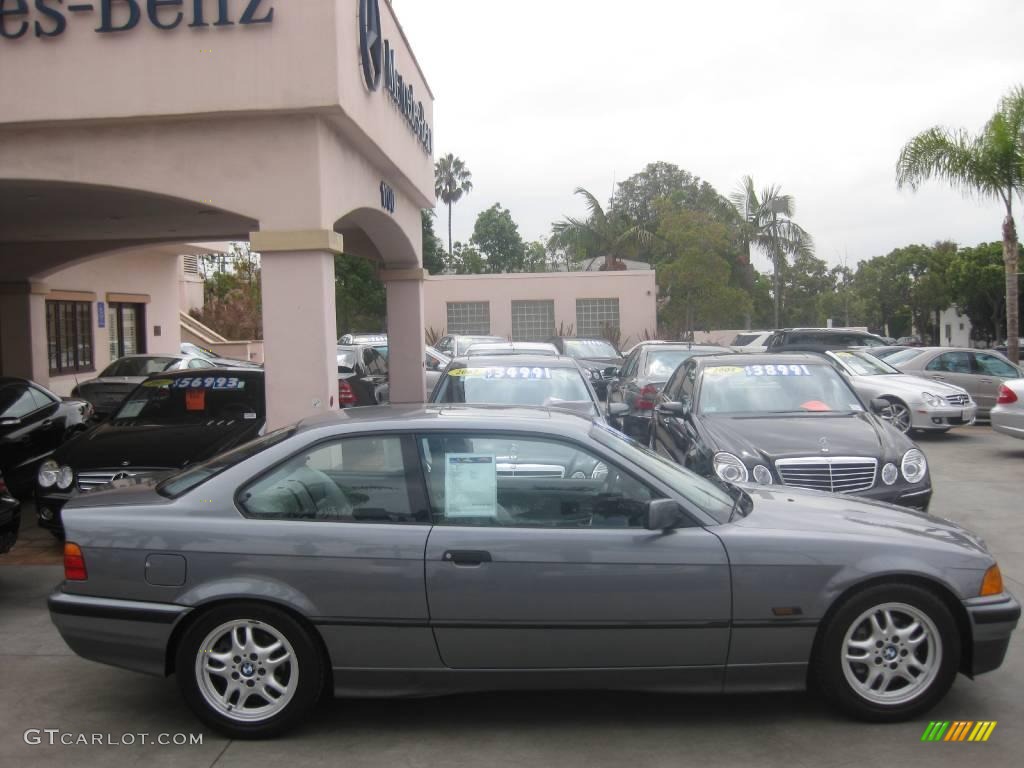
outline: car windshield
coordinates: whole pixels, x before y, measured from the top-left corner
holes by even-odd
[[[809,363],[805,364],[761,364],[708,366],[704,369],[698,407],[701,414],[851,413],[864,410],[858,398],[837,371],[829,365]]]
[[[500,337],[492,336],[460,336],[457,341],[455,355],[465,355],[474,344],[483,343],[501,342],[505,340]]]
[[[573,358],[596,359],[615,358],[620,356],[612,344],[606,341],[598,339],[566,339],[564,343],[567,354]]]
[[[575,368],[556,368],[544,366],[482,366],[451,369],[442,379],[432,401],[438,403],[458,403],[561,407],[596,416],[597,410],[580,372]]]
[[[650,473],[720,523],[727,522],[733,507],[734,499],[723,487],[651,451],[614,429],[595,423],[590,436],[628,461]]]
[[[113,420],[131,420],[180,425],[190,424],[222,427],[230,425],[262,421],[265,417],[263,383],[261,379],[220,376],[203,377],[155,378],[142,383],[126,398]]]
[[[850,350],[838,350],[830,353],[836,358],[854,375],[870,376],[881,375],[893,375],[901,372],[869,353]]]
[[[144,377],[167,370],[175,364],[179,362],[179,358],[152,356],[154,357],[128,357],[122,358],[109,365],[100,375],[100,377]]]
[[[908,362],[913,359],[922,354],[924,350],[920,349],[907,349],[888,356],[886,359],[889,364],[896,366]]]
[[[290,426],[270,433],[203,462],[178,472],[157,485],[155,491],[169,498],[175,498],[191,490],[224,471],[285,440],[293,435],[296,427]]]
[[[724,348],[699,348],[695,349],[653,349],[648,352],[643,375],[654,380],[666,381],[680,364],[693,357],[714,354],[723,354],[731,352]]]

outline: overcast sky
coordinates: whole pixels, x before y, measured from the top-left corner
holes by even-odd
[[[452,152],[465,160],[473,174],[474,192],[454,207],[455,239],[468,240],[477,214],[497,202],[510,209],[525,239],[545,237],[555,219],[584,213],[572,190],[583,185],[604,201],[618,182],[654,161],[669,161],[699,176],[727,195],[747,173],[759,187],[776,182],[797,200],[797,219],[815,238],[818,256],[834,264],[848,255],[850,265],[908,243],[952,239],[964,245],[1000,239],[1001,214],[998,204],[967,199],[935,182],[916,193],[895,190],[894,167],[901,146],[917,132],[936,124],[980,129],[1005,91],[1024,78],[1024,3],[1019,0],[706,0],[513,0],[394,0],[393,4],[435,94],[435,154]],[[438,233],[446,228],[446,213],[439,207]]]

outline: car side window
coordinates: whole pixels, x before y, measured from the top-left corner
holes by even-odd
[[[29,391],[35,403],[37,409],[41,409],[53,405],[56,401],[46,393],[34,387],[29,386]]]
[[[415,494],[415,473],[407,471],[402,437],[354,437],[318,444],[292,457],[243,488],[238,498],[245,516],[268,520],[294,520],[353,523],[410,523],[427,521],[426,510],[414,511],[424,505],[414,502],[410,494]]]
[[[387,375],[387,365],[386,360],[375,348],[369,347],[364,349],[363,358],[369,375]]]
[[[1020,374],[1012,365],[990,354],[979,353],[975,353],[975,359],[979,373],[982,374],[1005,378],[1017,378]]]
[[[647,503],[659,495],[643,483],[579,446],[557,440],[475,433],[471,434],[424,436],[418,438],[434,523],[438,525],[484,527],[578,528],[644,528]]]
[[[21,385],[4,387],[0,392],[0,418],[9,419],[20,419],[30,414],[39,408],[28,386]]]
[[[663,390],[667,400],[673,402],[677,401],[681,386],[682,376],[682,367],[680,366],[673,373]]]
[[[968,374],[972,372],[969,354],[966,352],[948,352],[940,355],[935,358],[926,365],[926,370],[936,372],[964,373]]]
[[[435,347],[437,350],[449,356],[451,345],[451,337],[446,336],[439,341]]]
[[[696,374],[696,365],[692,363],[688,363],[680,373],[679,379],[680,383],[680,395],[688,397],[692,403],[695,392]]]

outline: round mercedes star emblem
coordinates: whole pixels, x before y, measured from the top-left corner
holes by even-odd
[[[379,0],[360,0],[359,25],[361,66],[365,83],[370,91],[376,91],[380,84],[383,72],[383,39],[381,31]]]
[[[824,437],[819,439],[818,443],[820,447],[822,453],[828,453],[830,450],[828,439]]]

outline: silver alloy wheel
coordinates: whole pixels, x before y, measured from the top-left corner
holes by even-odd
[[[292,699],[297,689],[299,672],[294,649],[283,634],[270,625],[256,620],[239,619],[222,624],[208,634],[198,650],[195,665],[196,680],[202,696],[211,708],[230,719],[241,722],[259,722],[267,720],[282,711]]]
[[[903,603],[885,603],[865,611],[852,623],[845,636],[841,651],[841,662],[846,680],[858,695],[871,703],[894,706],[910,702],[929,688],[938,674],[942,661],[942,641],[936,626],[929,616],[916,607]]]
[[[902,403],[897,401],[889,401],[888,415],[884,418],[901,433],[905,434],[909,432],[911,428],[912,420],[910,409]]]

